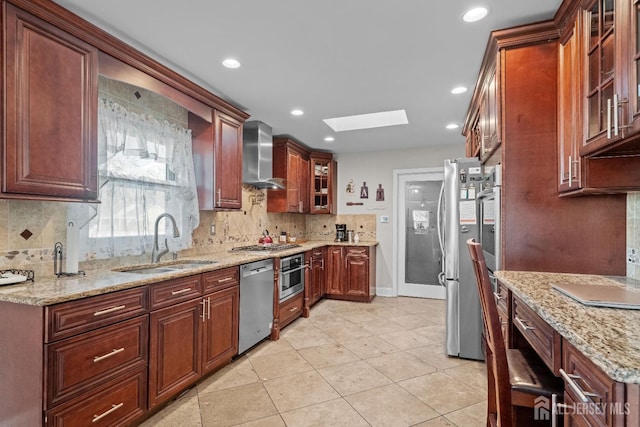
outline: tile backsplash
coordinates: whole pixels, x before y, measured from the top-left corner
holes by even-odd
[[[200,224],[193,234],[193,247],[179,252],[179,258],[226,251],[235,246],[257,243],[262,231],[267,229],[276,241],[280,233],[284,231],[299,240],[334,240],[336,223],[346,223],[348,229],[354,229],[359,233],[362,240],[376,240],[376,214],[344,215],[312,215],[267,213],[266,208],[267,191],[244,185],[243,190],[243,208],[239,211],[200,211]],[[0,200],[0,269],[33,269],[37,277],[54,276],[53,249],[55,242],[65,243],[66,235],[67,203],[58,202],[8,200]],[[110,268],[130,264],[149,263],[150,253],[138,256],[124,257],[105,260],[80,261],[80,270],[86,270],[101,268]],[[210,234],[211,224],[215,225],[215,234]],[[30,233],[23,233],[26,229]]]

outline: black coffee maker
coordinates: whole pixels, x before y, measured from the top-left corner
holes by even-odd
[[[335,241],[338,242],[346,242],[347,240],[347,228],[346,230],[347,225],[345,224],[336,224],[336,234]]]

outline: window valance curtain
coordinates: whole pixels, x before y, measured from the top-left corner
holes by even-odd
[[[166,236],[170,250],[175,251],[192,246],[192,232],[199,224],[199,214],[192,153],[191,131],[171,123],[147,115],[131,112],[115,102],[100,98],[98,113],[98,164],[100,188],[99,196],[101,203],[97,205],[69,206],[69,221],[74,219],[81,225],[86,224],[80,231],[80,255],[85,254],[85,259],[101,259],[117,256],[138,255],[152,251],[155,219],[162,213],[167,212],[175,217],[181,236],[174,238],[166,218],[161,220],[159,231],[162,247]]]

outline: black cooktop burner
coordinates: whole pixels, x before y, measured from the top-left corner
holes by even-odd
[[[255,245],[243,246],[235,247],[230,250],[233,252],[269,252],[278,251],[295,248],[301,245],[294,243],[289,243],[287,244],[282,244],[260,245],[262,244]]]

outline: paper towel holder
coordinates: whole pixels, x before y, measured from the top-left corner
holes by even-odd
[[[54,273],[57,277],[68,276],[85,275],[85,271],[79,271],[76,273],[71,273],[63,272],[62,269],[63,252],[64,248],[63,244],[60,242],[56,242],[54,245],[53,257],[54,259]]]

